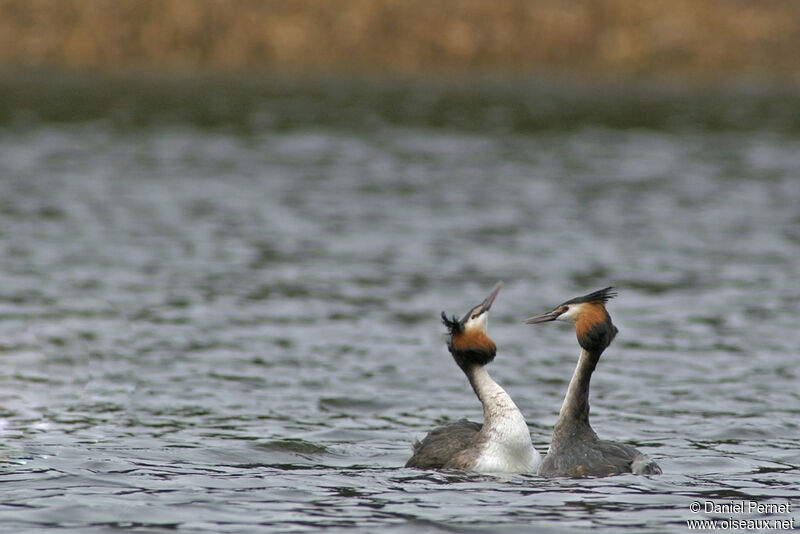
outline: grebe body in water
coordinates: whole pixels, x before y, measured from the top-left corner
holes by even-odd
[[[405,467],[470,471],[486,473],[535,473],[540,463],[540,455],[532,445],[529,430],[523,415],[505,390],[493,380],[485,368],[495,357],[496,345],[487,335],[488,313],[503,283],[498,283],[484,301],[473,308],[460,321],[456,317],[448,318],[442,311],[442,321],[448,329],[448,348],[457,364],[465,374],[475,393],[483,405],[484,419],[483,425],[465,419],[434,429],[423,440],[414,442],[412,455]]]
[[[624,473],[647,474],[661,474],[661,469],[657,464],[632,446],[615,442],[600,440],[589,424],[589,391],[590,379],[602,353],[611,343],[617,332],[605,307],[605,302],[617,295],[612,286],[590,294],[566,301],[549,312],[529,318],[525,322],[529,324],[535,324],[558,320],[574,324],[581,352],[555,425],[549,450],[538,471],[540,475],[548,477],[568,477],[603,476]]]

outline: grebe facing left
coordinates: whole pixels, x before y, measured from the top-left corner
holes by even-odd
[[[535,473],[540,463],[540,455],[532,445],[528,427],[522,414],[510,397],[490,376],[484,367],[495,358],[496,346],[487,334],[488,313],[502,285],[500,281],[484,301],[473,308],[460,321],[454,316],[451,320],[442,311],[442,321],[448,329],[448,348],[458,366],[462,369],[483,406],[484,422],[480,424],[464,419],[432,430],[424,439],[413,444],[413,454],[405,466],[426,469],[447,469],[488,473]]]
[[[624,473],[647,474],[662,474],[659,466],[648,457],[629,445],[599,439],[589,424],[589,389],[590,379],[602,353],[611,343],[618,331],[605,308],[605,303],[617,294],[611,286],[593,293],[566,301],[549,312],[529,318],[525,322],[529,324],[537,324],[556,320],[573,323],[581,350],[577,366],[571,379],[553,433],[549,451],[542,462],[538,472],[541,476],[560,477],[603,476]]]

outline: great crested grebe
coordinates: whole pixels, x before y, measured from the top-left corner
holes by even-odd
[[[484,422],[480,424],[463,419],[434,429],[421,441],[414,441],[412,454],[405,467],[470,471],[486,473],[535,473],[540,463],[540,456],[532,444],[528,427],[522,414],[505,390],[492,379],[484,367],[495,358],[496,345],[487,335],[488,313],[502,285],[499,281],[485,300],[473,308],[459,321],[454,315],[451,320],[442,311],[442,321],[449,331],[448,348],[458,366],[462,369],[483,406]]]
[[[605,302],[617,295],[612,286],[601,290],[566,301],[549,312],[529,318],[525,322],[529,324],[537,324],[556,320],[573,323],[581,350],[577,366],[571,379],[555,425],[549,450],[538,471],[539,475],[550,477],[568,477],[601,476],[624,473],[647,474],[661,474],[661,469],[656,463],[633,447],[622,443],[600,440],[589,424],[589,393],[590,379],[602,353],[611,343],[618,331],[605,308]]]

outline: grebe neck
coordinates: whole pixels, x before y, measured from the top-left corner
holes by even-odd
[[[569,384],[567,392],[561,407],[556,425],[559,426],[567,423],[584,425],[589,428],[589,396],[591,376],[596,366],[602,351],[591,351],[582,349],[578,362]]]
[[[506,420],[509,416],[516,417],[518,413],[521,419],[521,414],[518,408],[506,391],[492,378],[484,366],[475,364],[469,366],[465,369],[465,373],[472,387],[482,404],[484,413],[484,425],[491,427],[500,420]]]

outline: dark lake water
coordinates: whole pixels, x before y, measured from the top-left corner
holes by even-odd
[[[40,77],[0,81],[0,529],[5,532],[284,532],[321,530],[375,532],[570,532],[580,529],[641,532],[685,532],[691,518],[800,520],[800,91],[747,87],[723,91],[529,83],[304,82],[155,80],[136,82]],[[608,306],[620,333],[601,359],[592,384],[592,423],[600,437],[631,443],[657,460],[665,474],[655,477],[622,476],[583,480],[545,480],[531,474],[497,477],[403,469],[413,439],[446,420],[482,418],[480,405],[445,348],[439,311],[461,314],[481,300],[497,280],[505,280],[489,325],[499,353],[490,370],[526,414],[535,446],[543,453],[579,350],[567,325],[525,326],[521,320],[577,295],[613,284],[620,293]],[[694,502],[790,505],[788,513],[692,512]]]

